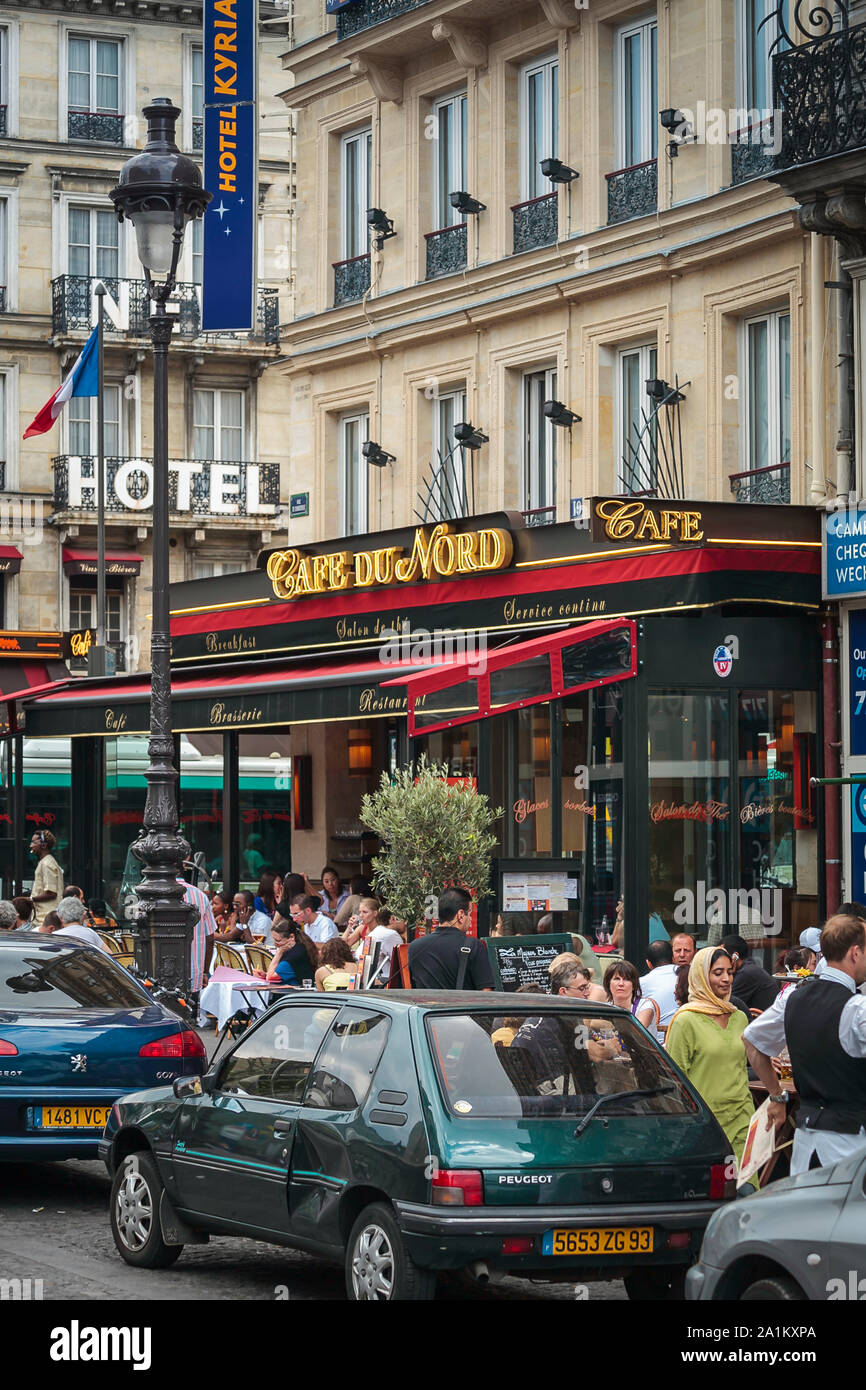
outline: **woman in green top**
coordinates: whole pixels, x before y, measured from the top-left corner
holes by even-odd
[[[666,1046],[669,1053],[710,1108],[724,1131],[739,1163],[755,1106],[748,1085],[746,1054],[742,1034],[749,1021],[730,1001],[733,970],[731,958],[724,949],[709,947],[696,952],[689,971],[689,1000],[674,1016],[668,1028]]]

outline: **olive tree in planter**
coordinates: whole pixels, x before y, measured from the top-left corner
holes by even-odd
[[[444,888],[453,884],[465,888],[477,902],[490,893],[491,860],[498,841],[490,829],[503,810],[491,808],[487,795],[478,793],[471,784],[449,782],[447,766],[428,761],[423,755],[414,770],[402,769],[391,778],[384,772],[377,792],[363,796],[360,820],[382,840],[382,850],[371,860],[376,892],[396,916],[413,926],[430,914],[430,906]]]

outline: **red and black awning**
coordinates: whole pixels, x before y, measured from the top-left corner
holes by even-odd
[[[98,572],[98,555],[96,550],[85,550],[64,546],[62,552],[62,562],[65,573],[70,576],[96,576]],[[134,577],[140,573],[143,557],[131,552],[110,552],[105,555],[106,577]]]

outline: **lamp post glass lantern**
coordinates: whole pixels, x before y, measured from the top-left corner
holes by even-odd
[[[203,189],[200,169],[192,160],[180,153],[175,142],[175,125],[181,111],[167,98],[157,98],[142,111],[148,124],[146,147],[122,166],[118,186],[109,193],[120,220],[128,219],[134,227],[148,293],[155,309],[149,320],[154,365],[153,504],[153,585],[149,762],[145,775],[147,790],[142,832],[130,848],[143,867],[138,893],[145,907],[135,950],[138,969],[158,981],[165,995],[179,996],[190,988],[190,943],[198,912],[184,901],[185,886],[180,882],[184,860],[190,857],[190,846],[178,833],[177,782],[172,731],[169,608],[168,385],[168,348],[175,320],[166,308],[174,289],[186,223],[202,215],[212,195]]]

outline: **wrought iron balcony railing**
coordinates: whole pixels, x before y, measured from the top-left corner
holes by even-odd
[[[192,149],[200,152],[203,148],[203,119],[192,118]]]
[[[7,133],[7,106],[3,103],[0,107],[0,137],[5,137]]]
[[[92,326],[93,287],[100,277],[118,306],[121,325],[120,330],[105,313],[103,326],[105,332],[115,334],[119,332],[134,337],[146,337],[149,333],[149,319],[152,309],[144,281],[105,276],[101,277],[66,275],[52,280],[52,324],[54,333],[89,332]],[[185,339],[205,338],[208,342],[225,338],[245,340],[251,336],[243,333],[201,334],[201,286],[183,283],[176,286],[174,299],[178,320],[177,332]],[[264,340],[265,346],[279,346],[280,337],[278,293],[276,289],[260,287],[258,293],[255,338]]]
[[[657,209],[657,160],[649,161],[604,175],[608,185],[608,225],[654,213]]]
[[[558,194],[554,192],[512,206],[513,222],[513,248],[515,253],[555,244],[558,238]]]
[[[775,119],[770,119],[750,126],[732,133],[730,137],[731,155],[731,183],[735,185],[756,178],[765,178],[773,170],[774,143],[776,128]]]
[[[521,512],[527,527],[536,527],[556,523],[556,505],[552,506],[528,509]]]
[[[224,520],[251,519],[264,526],[275,519],[279,509],[279,465],[275,463],[256,464],[243,461],[181,460],[169,459],[169,510],[175,514]],[[150,458],[106,457],[105,462],[105,509],[108,517],[142,518],[152,506],[153,466]],[[96,509],[96,457],[91,455],[63,455],[54,458],[54,509],[56,513],[93,513]]]
[[[800,5],[795,6],[793,21],[799,33],[788,37],[789,44],[773,55],[774,106],[782,111],[780,147],[772,163],[779,170],[866,148],[866,23],[848,28],[846,9],[837,3],[836,26],[828,4],[810,12],[816,26],[830,31],[815,35],[800,23]]]
[[[334,274],[334,306],[336,307],[362,299],[364,295],[370,287],[371,279],[370,255],[366,254],[333,264]]]
[[[336,18],[338,39],[348,38],[370,27],[381,23],[425,4],[429,0],[360,0],[360,3],[347,3],[344,8],[337,12]]]
[[[426,234],[426,278],[430,279],[464,270],[467,264],[467,228],[465,222]]]
[[[790,503],[790,461],[774,465],[728,475],[735,501],[747,503]]]
[[[121,146],[124,142],[124,116],[120,114],[70,110],[68,114],[67,131],[69,141],[108,143]]]

